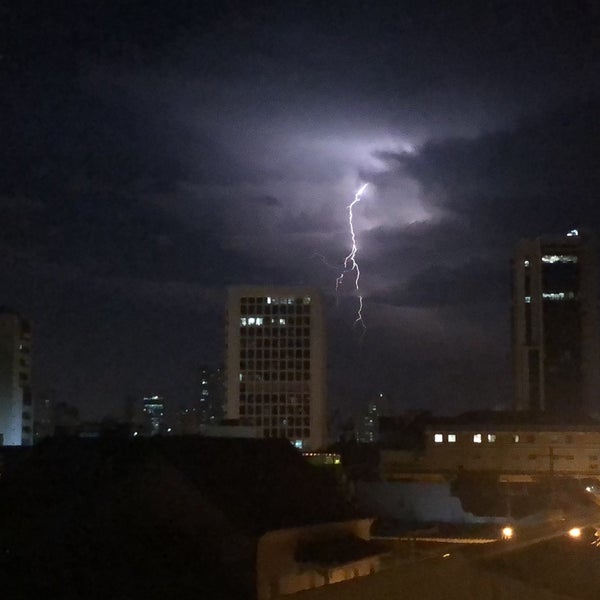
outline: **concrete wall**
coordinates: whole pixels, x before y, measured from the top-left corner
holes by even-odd
[[[368,540],[373,519],[362,519],[345,522],[334,523],[268,532],[259,539],[257,551],[257,596],[259,600],[268,600],[275,597],[343,581],[375,572],[381,569],[380,556],[368,557],[341,565],[324,568],[298,563],[295,558],[296,550],[301,543],[329,540],[349,535]]]

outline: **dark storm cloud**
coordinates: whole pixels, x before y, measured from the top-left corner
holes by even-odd
[[[377,271],[392,284],[373,284],[373,296],[394,304],[409,306],[454,306],[457,311],[469,312],[476,303],[497,302],[506,312],[510,296],[509,263],[516,241],[523,237],[565,233],[573,228],[587,229],[593,233],[600,233],[600,209],[597,202],[600,192],[600,179],[596,158],[600,150],[599,101],[576,102],[545,114],[521,118],[511,129],[483,135],[471,139],[453,138],[431,141],[411,153],[386,154],[387,165],[418,182],[420,198],[425,208],[438,216],[432,219],[400,227],[381,227],[371,230],[366,237],[369,250],[366,260],[370,271]],[[386,187],[386,177],[378,179],[378,185]]]
[[[593,3],[397,2],[170,2],[139,3],[23,3],[2,14],[0,110],[0,191],[2,268],[8,299],[39,323],[41,348],[59,339],[63,350],[51,358],[40,349],[39,371],[47,381],[75,362],[88,337],[93,340],[72,398],[85,393],[86,381],[100,381],[90,393],[97,402],[130,386],[191,379],[175,358],[184,354],[217,364],[223,356],[218,347],[223,286],[234,282],[317,284],[330,292],[349,245],[346,207],[362,178],[370,182],[369,193],[355,213],[369,329],[362,350],[352,326],[356,297],[349,287],[330,308],[334,391],[345,390],[349,399],[368,395],[379,380],[407,392],[406,404],[444,407],[447,388],[456,389],[467,406],[488,393],[487,404],[501,400],[492,373],[506,368],[507,308],[494,299],[510,294],[504,278],[512,245],[518,237],[597,224],[598,171],[592,168],[598,152],[597,103],[570,103],[570,97],[590,100],[598,91],[598,10]],[[475,383],[468,378],[476,367],[472,358],[490,345],[488,364]],[[132,364],[132,381],[118,364]],[[106,336],[89,326],[104,323]],[[167,394],[181,394],[173,383]],[[517,114],[532,115],[516,123]]]
[[[417,155],[398,157],[405,170],[419,182],[425,202],[459,216],[467,221],[475,232],[480,226],[488,233],[505,232],[511,237],[564,231],[576,226],[597,228],[600,222],[597,200],[600,189],[600,172],[597,167],[597,157],[600,150],[600,101],[583,103],[577,102],[545,115],[526,118],[519,122],[513,130],[486,135],[472,140],[450,139],[426,144]]]
[[[480,261],[471,261],[465,264],[455,267],[447,267],[438,264],[429,267],[410,278],[406,283],[395,290],[385,299],[395,305],[428,307],[443,306],[461,306],[467,312],[473,304],[492,302],[506,304],[509,275],[508,265],[501,269],[497,264]]]

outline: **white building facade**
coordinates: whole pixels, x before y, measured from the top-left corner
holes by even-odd
[[[317,450],[327,444],[326,381],[326,338],[322,295],[315,288],[279,287],[236,287],[229,290],[226,332],[226,418],[238,420],[243,424],[261,428],[265,437],[285,437],[301,450]]]

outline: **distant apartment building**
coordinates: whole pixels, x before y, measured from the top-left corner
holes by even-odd
[[[515,475],[521,474],[538,475],[565,475],[600,478],[600,424],[512,423],[499,423],[442,424],[428,428],[421,467],[434,471],[491,471]]]
[[[164,398],[156,395],[157,396],[145,397],[143,400],[143,434],[153,436],[162,433],[166,431],[165,418],[165,405]]]
[[[532,477],[568,476],[583,479],[600,480],[600,423],[588,417],[565,419],[549,413],[505,412],[482,411],[451,418],[433,418],[422,428],[421,441],[411,448],[387,447],[381,451],[379,467],[381,477],[386,480],[409,480],[411,475],[424,481],[439,481],[451,479],[456,475],[464,472],[487,473],[494,474],[507,481],[526,481]]]
[[[297,447],[306,450],[317,450],[327,443],[326,418],[326,339],[322,297],[318,290],[311,288],[279,287],[238,287],[230,289],[227,314],[226,369],[226,418],[239,420],[241,424],[260,427],[265,437],[286,437]]]
[[[199,368],[197,393],[194,398],[184,405],[179,406],[176,416],[175,429],[178,434],[187,435],[206,434],[207,428],[213,428],[221,424],[225,414],[224,373],[223,368],[215,368],[204,365]]]
[[[33,427],[33,408],[30,376],[31,334],[31,325],[29,321],[14,311],[0,310],[0,445],[32,445],[34,436]]]
[[[598,344],[596,253],[591,241],[574,230],[562,237],[521,240],[517,248],[513,264],[512,320],[515,384],[515,408],[519,410],[544,411],[567,414],[574,413],[597,414],[600,409],[599,396],[599,376],[600,358]]]
[[[56,415],[58,404],[55,390],[45,390],[34,397],[34,434],[35,442],[37,443],[48,437],[52,437],[55,433]]]

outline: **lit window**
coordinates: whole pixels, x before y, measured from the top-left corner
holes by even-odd
[[[473,435],[473,442],[479,444],[482,442],[482,434],[478,433]]]
[[[254,325],[255,323],[255,317],[249,317],[247,320],[248,325]]]
[[[272,303],[272,299],[271,297],[267,297],[266,300],[267,304],[271,304]]]
[[[525,296],[524,301],[525,299],[525,303],[531,303],[531,296]]]
[[[447,439],[448,442],[451,443],[455,443],[456,441],[456,434],[448,434]]]
[[[242,327],[247,325],[247,321],[246,317],[241,317],[240,322]]]
[[[520,441],[520,437],[519,434],[515,434],[512,436],[514,444],[515,443],[518,443]]]
[[[577,229],[573,229],[567,233],[567,237],[575,237],[579,236],[578,230]]]
[[[529,267],[530,265],[530,261],[528,260],[524,260],[524,267]]]
[[[550,292],[542,294],[543,298],[555,301],[559,301],[567,299],[574,299],[575,296],[574,292]]]
[[[434,442],[437,443],[442,443],[443,441],[443,434],[439,433],[435,433],[437,434],[434,434]]]
[[[578,257],[573,255],[545,255],[541,258],[542,262],[551,264],[556,263],[578,263]]]
[[[286,319],[284,318],[279,318],[279,324],[281,325],[285,325],[286,323]]]
[[[496,435],[494,434],[487,434],[487,439],[488,443],[494,443],[496,440]]]

